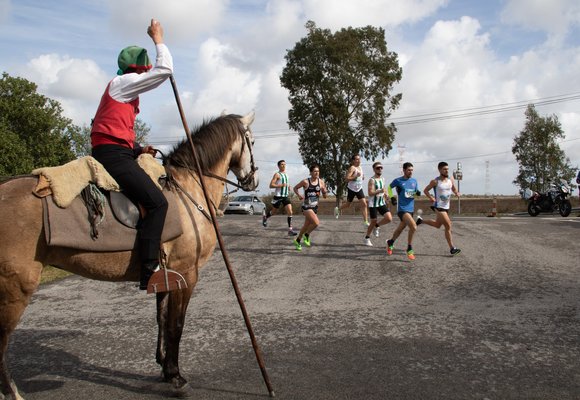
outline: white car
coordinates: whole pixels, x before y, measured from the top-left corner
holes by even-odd
[[[251,195],[241,195],[236,197],[228,203],[224,211],[226,214],[231,213],[243,213],[251,215],[256,214],[261,214],[266,206],[257,196]]]

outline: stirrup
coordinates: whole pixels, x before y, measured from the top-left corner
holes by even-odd
[[[161,268],[152,275],[148,282],[147,289],[147,294],[156,293],[160,293],[184,289],[188,287],[186,282],[183,276],[179,273],[173,270],[165,268]]]

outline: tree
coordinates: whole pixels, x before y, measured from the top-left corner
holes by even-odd
[[[86,156],[91,154],[91,138],[90,140],[91,127],[85,124],[81,127],[76,127],[76,128],[71,136],[72,140],[72,147],[74,154],[78,157]],[[143,146],[147,143],[148,138],[151,128],[144,122],[140,119],[136,118],[134,126],[136,137],[136,142]]]
[[[558,182],[563,179],[569,182],[575,177],[576,170],[570,166],[570,161],[556,141],[566,138],[556,115],[545,117],[539,116],[533,104],[529,104],[525,112],[526,120],[525,127],[514,140],[512,151],[519,165],[519,172],[513,182],[523,190],[530,189],[542,192],[547,190],[550,182]]]
[[[286,64],[280,79],[282,86],[288,90],[290,106],[288,126],[299,133],[299,150],[305,164],[309,165],[315,162],[321,165],[321,176],[331,190],[335,190],[338,202],[342,195],[345,183],[343,178],[351,157],[356,153],[370,160],[380,154],[385,157],[391,149],[396,129],[394,124],[386,122],[392,111],[398,107],[402,94],[390,95],[393,85],[401,79],[402,73],[396,53],[387,51],[384,29],[369,26],[362,28],[344,28],[333,34],[330,30],[318,29],[313,21],[306,23],[308,35],[297,43],[285,56]]]
[[[10,77],[7,73],[3,73],[0,82],[0,147],[4,150],[0,151],[0,174],[6,174],[13,175],[30,173],[32,169],[43,166],[53,166],[65,163],[76,157],[71,149],[71,136],[75,129],[72,121],[62,115],[63,110],[60,103],[37,93],[37,85],[22,78]]]

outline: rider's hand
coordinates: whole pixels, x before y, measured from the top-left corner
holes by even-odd
[[[150,145],[147,145],[142,148],[142,154],[146,154],[145,153],[149,154],[153,156],[155,156],[155,155],[157,151],[154,147]]]
[[[155,44],[159,44],[163,43],[163,33],[164,35],[163,29],[161,25],[158,20],[152,19],[150,25],[147,29],[147,33],[152,39]]]

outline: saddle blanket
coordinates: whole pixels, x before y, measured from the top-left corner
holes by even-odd
[[[119,185],[96,159],[90,156],[85,156],[70,162],[61,166],[51,167],[45,167],[33,170],[31,174],[39,176],[39,182],[33,192],[36,196],[42,197],[52,194],[55,202],[59,207],[67,208],[89,183],[93,183],[100,188],[109,191],[120,191]],[[142,154],[137,158],[137,162],[141,167],[161,189],[157,182],[160,177],[165,174],[165,169],[149,154]]]
[[[110,205],[110,201],[105,201],[105,211],[103,219],[97,228],[99,233],[96,239],[91,238],[91,227],[86,206],[80,197],[76,197],[65,210],[55,202],[53,196],[42,197],[43,203],[43,217],[45,237],[48,245],[98,252],[121,251],[134,250],[136,243],[137,230],[126,226],[116,219]],[[162,243],[180,236],[183,232],[178,208],[176,195],[172,192],[165,190],[163,192],[169,204],[162,237]]]

